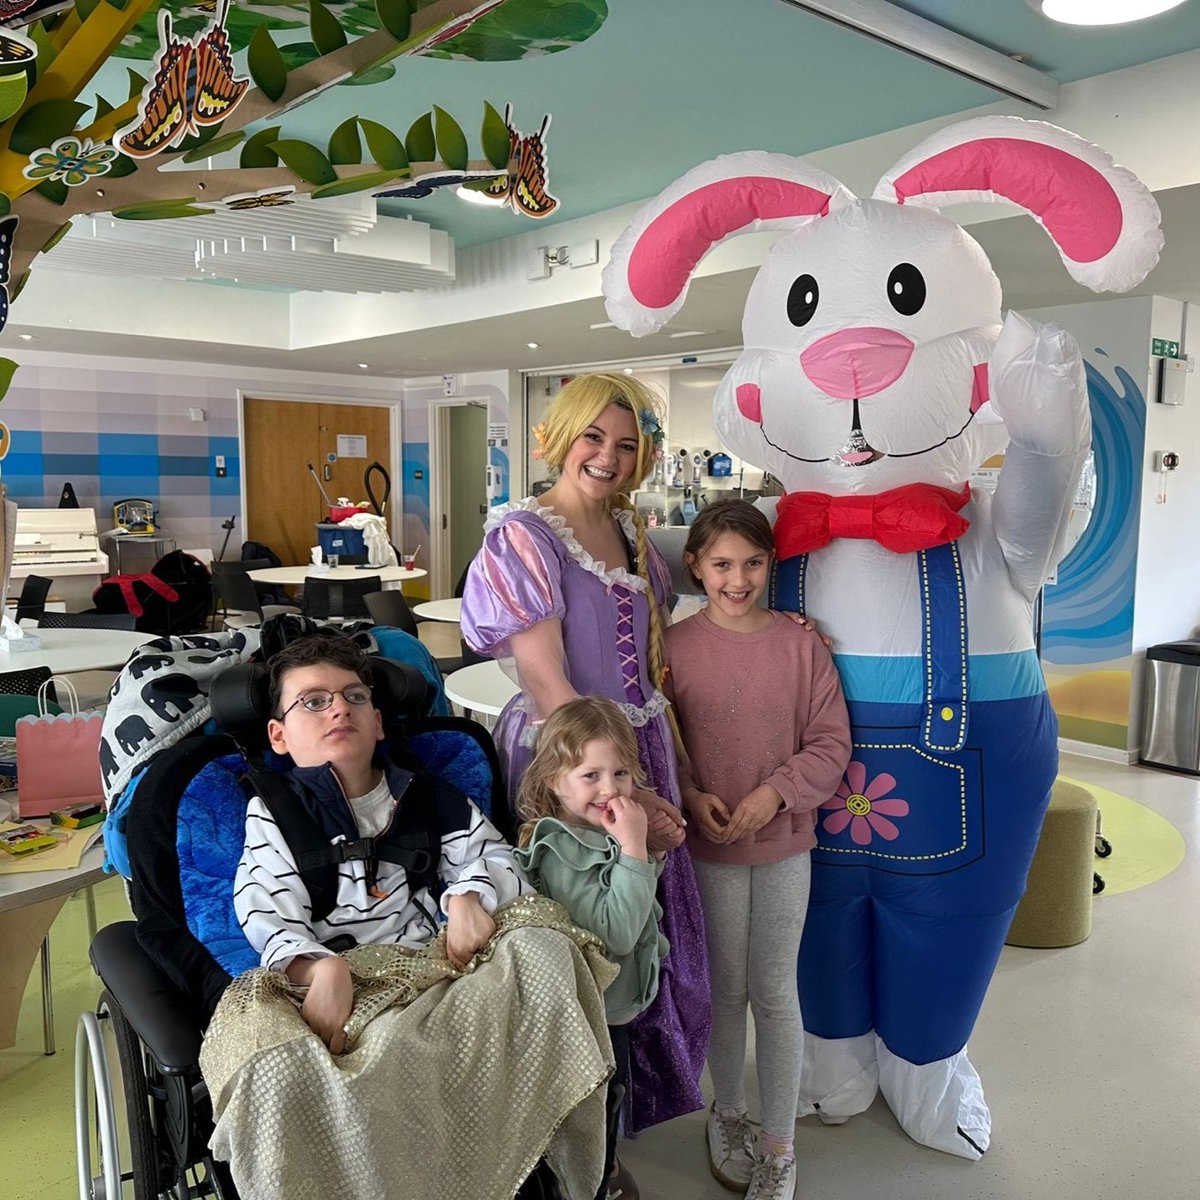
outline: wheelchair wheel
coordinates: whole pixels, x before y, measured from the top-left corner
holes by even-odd
[[[129,1146],[128,1163],[132,1176],[135,1200],[154,1200],[163,1192],[165,1183],[156,1148],[157,1142],[142,1046],[129,1021],[108,992],[101,996],[100,1008],[107,1013],[117,1048],[128,1128]]]

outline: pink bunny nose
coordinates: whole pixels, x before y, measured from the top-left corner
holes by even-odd
[[[830,396],[847,399],[861,398],[872,395],[886,388],[902,375],[913,353],[914,344],[900,333],[885,328],[861,327],[841,331],[820,339],[805,349],[800,356],[801,367],[813,383]]]

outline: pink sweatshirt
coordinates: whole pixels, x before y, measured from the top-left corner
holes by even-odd
[[[765,782],[776,790],[785,804],[781,812],[756,833],[732,845],[717,845],[705,839],[691,820],[686,838],[692,855],[705,861],[742,865],[768,864],[812,849],[816,843],[814,810],[832,796],[850,759],[851,745],[848,715],[833,659],[817,635],[778,613],[772,613],[772,622],[756,633],[736,633],[718,627],[702,612],[667,628],[666,647],[670,667],[665,690],[675,705],[692,768],[680,764],[680,789],[692,786],[717,795],[732,813],[744,797]]]

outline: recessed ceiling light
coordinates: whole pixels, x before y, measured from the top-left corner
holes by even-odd
[[[462,200],[475,204],[496,206],[502,198],[490,196],[479,190],[459,186],[455,190],[455,195]]]
[[[536,342],[528,342],[526,346],[530,349],[539,349],[540,344]]]
[[[623,373],[629,375],[633,375],[633,368],[629,367],[623,368]]]
[[[29,341],[34,340],[35,335],[24,333],[19,335],[20,340]]]
[[[356,365],[361,369],[368,369],[369,366],[370,365],[364,362],[361,362]]]
[[[1180,5],[1184,0],[1028,0],[1029,4],[1048,18],[1063,23],[1078,25],[1112,25],[1136,21],[1160,14]]]

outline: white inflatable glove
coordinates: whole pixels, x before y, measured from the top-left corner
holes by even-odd
[[[992,407],[1005,424],[1012,444],[1042,455],[1074,455],[1089,443],[1090,429],[1086,379],[1081,353],[1072,335],[1056,324],[1041,325],[1009,310],[991,356],[989,366],[989,387]]]

